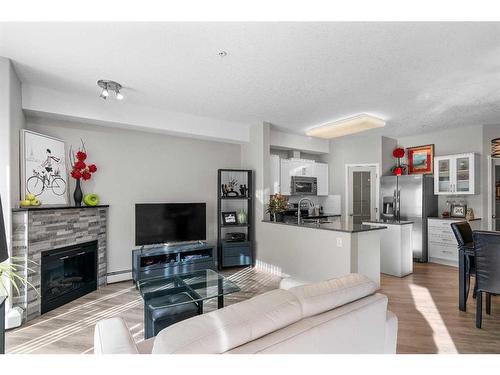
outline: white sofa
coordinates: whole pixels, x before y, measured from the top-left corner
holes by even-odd
[[[280,288],[212,312],[194,317],[165,328],[156,337],[136,344],[123,319],[116,317],[98,322],[95,328],[94,354],[139,354],[143,353],[164,354],[211,354],[234,353],[240,354],[259,353],[287,354],[296,353],[396,353],[397,329],[398,323],[395,315],[387,310],[388,298],[384,295],[376,293],[377,285],[364,276],[357,274],[351,274],[343,277],[311,284],[300,285],[285,279]],[[285,285],[291,287],[286,290]]]

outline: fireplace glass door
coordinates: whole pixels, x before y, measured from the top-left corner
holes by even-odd
[[[42,300],[41,313],[49,311],[96,289],[97,285],[97,241],[89,243],[45,252],[42,253],[42,265],[41,290]]]

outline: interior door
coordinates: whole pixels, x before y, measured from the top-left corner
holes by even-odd
[[[360,224],[364,221],[375,219],[376,215],[376,172],[375,167],[350,167],[349,170],[348,194],[349,198],[348,206],[349,215],[352,219],[353,224]]]

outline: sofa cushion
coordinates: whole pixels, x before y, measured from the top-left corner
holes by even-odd
[[[139,352],[136,346],[133,338],[124,320],[120,317],[114,317],[100,321],[96,324],[94,332],[94,354],[138,354]]]
[[[377,284],[372,281],[366,276],[358,274],[350,274],[345,276],[316,283],[298,286],[289,289],[288,291],[294,295],[299,301],[302,308],[302,313],[303,317],[307,317],[319,314],[359,299],[374,293],[377,289]]]
[[[172,353],[196,353],[213,354],[222,353],[298,321],[302,318],[301,307],[296,297],[288,291],[278,289],[257,296],[251,299],[203,315],[188,319],[166,328],[159,333],[154,342],[153,353],[163,354]]]

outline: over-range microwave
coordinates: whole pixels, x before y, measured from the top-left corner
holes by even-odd
[[[317,195],[317,178],[315,177],[295,176],[291,176],[291,195]]]

